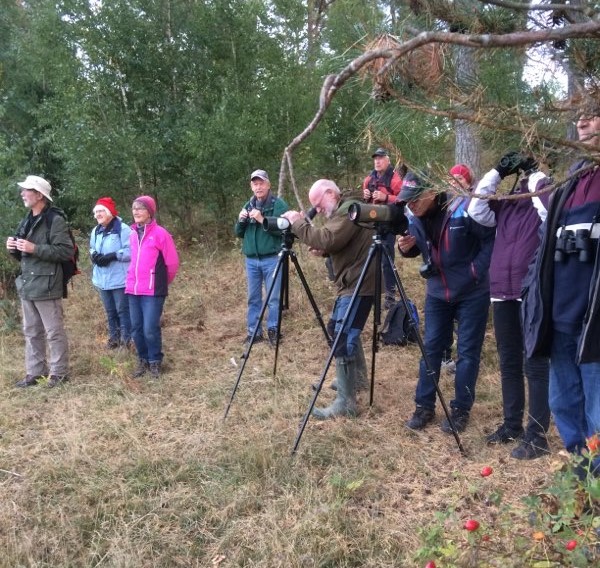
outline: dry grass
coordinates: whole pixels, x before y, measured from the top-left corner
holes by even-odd
[[[408,431],[402,424],[412,411],[419,354],[417,347],[383,348],[378,353],[374,407],[369,408],[363,394],[358,419],[309,423],[296,456],[289,456],[300,420],[310,401],[309,385],[319,376],[328,351],[298,278],[291,274],[289,313],[284,318],[277,375],[272,377],[273,351],[262,343],[254,347],[227,421],[221,419],[236,376],[245,328],[245,281],[242,257],[237,252],[221,253],[199,250],[185,253],[181,270],[166,305],[164,320],[165,376],[159,383],[129,380],[134,355],[104,351],[104,313],[87,275],[79,277],[66,307],[72,354],[72,383],[60,389],[15,389],[12,384],[22,375],[22,337],[18,334],[0,336],[1,389],[0,406],[0,566],[250,566],[254,567],[413,566],[421,541],[418,530],[435,522],[435,512],[450,512],[455,520],[473,516],[492,526],[503,521],[493,497],[501,494],[518,509],[521,497],[548,483],[557,455],[525,464],[508,458],[509,448],[488,448],[482,438],[501,419],[500,390],[491,330],[488,337],[471,424],[462,438],[469,457],[461,457],[454,440],[434,426],[419,434]],[[296,246],[300,262],[322,311],[327,314],[334,296],[323,265]],[[423,283],[417,275],[417,261],[405,261],[401,273],[410,296],[422,305]],[[495,474],[483,480],[478,474],[483,464],[493,466]],[[497,543],[506,567],[509,540]],[[452,381],[447,376],[442,382],[449,401]],[[515,523],[513,534],[526,534],[527,529]],[[369,322],[364,345],[369,348],[372,326]],[[561,446],[553,430],[550,443],[557,450]],[[332,397],[329,389],[323,389],[320,404]],[[457,529],[456,546],[466,543]],[[512,566],[526,565],[517,556]]]

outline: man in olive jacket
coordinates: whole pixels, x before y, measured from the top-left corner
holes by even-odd
[[[23,320],[23,330],[26,344],[25,353],[26,376],[15,385],[22,388],[36,385],[39,379],[50,374],[47,387],[54,387],[68,380],[68,343],[64,325],[62,300],[63,294],[63,275],[61,263],[73,257],[73,246],[64,217],[57,213],[47,218],[52,203],[50,183],[41,177],[30,175],[20,184],[23,203],[30,211],[18,226],[15,236],[8,237],[6,247],[9,253],[21,263],[21,273],[15,282],[21,299]],[[46,360],[46,346],[47,345],[50,359]]]
[[[312,413],[316,418],[325,419],[340,416],[352,416],[356,414],[356,393],[358,364],[362,354],[360,335],[368,317],[373,301],[375,290],[375,263],[372,263],[362,285],[356,302],[345,326],[341,329],[343,320],[362,271],[372,241],[373,231],[358,226],[348,218],[348,209],[356,200],[341,198],[340,191],[334,181],[322,179],[314,183],[309,192],[309,201],[319,214],[323,214],[327,220],[323,227],[318,228],[309,223],[303,214],[296,211],[289,211],[283,214],[292,224],[292,231],[303,243],[308,244],[310,253],[320,256],[327,254],[331,256],[338,293],[331,317],[335,324],[335,335],[342,333],[335,353],[336,369],[337,397],[329,407],[323,409],[315,408]]]

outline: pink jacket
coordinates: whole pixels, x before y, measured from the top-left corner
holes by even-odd
[[[130,237],[131,260],[127,274],[125,293],[135,295],[164,296],[168,295],[168,286],[174,279],[178,270],[179,262],[177,251],[172,236],[153,219],[149,224],[145,225],[141,239],[139,238],[136,224],[131,226],[132,230]]]

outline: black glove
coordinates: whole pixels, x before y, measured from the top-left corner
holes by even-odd
[[[103,267],[108,266],[109,264],[117,259],[117,257],[116,253],[112,252],[113,253],[103,254],[98,254],[95,261],[98,266]]]
[[[495,168],[498,172],[501,179],[503,179],[508,176],[517,173],[523,160],[523,156],[517,151],[509,152],[502,157],[498,164]]]
[[[519,168],[527,175],[534,173],[538,170],[538,162],[532,157],[522,156],[522,159]]]
[[[97,260],[98,256],[101,256],[97,251],[93,251],[91,254],[91,259],[93,264],[97,264]]]

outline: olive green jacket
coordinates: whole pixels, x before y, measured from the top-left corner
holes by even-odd
[[[73,257],[74,249],[65,219],[60,214],[54,214],[49,228],[45,217],[48,207],[40,215],[33,217],[31,212],[21,222],[15,234],[35,244],[35,251],[30,254],[11,251],[11,255],[21,262],[21,273],[16,280],[16,285],[20,298],[26,300],[48,300],[59,299],[63,297],[63,275],[61,263]],[[25,229],[32,218],[29,230],[25,233]]]
[[[292,227],[292,231],[301,241],[309,246],[323,251],[331,256],[339,297],[353,294],[366,260],[374,232],[370,229],[360,227],[348,219],[348,210],[351,204],[358,201],[354,199],[342,199],[337,208],[321,228],[314,227],[304,219],[296,221]],[[359,293],[360,296],[372,296],[375,292],[375,262],[372,262]]]

